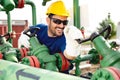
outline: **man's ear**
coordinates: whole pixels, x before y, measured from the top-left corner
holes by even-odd
[[[46,21],[49,26],[50,23],[50,18],[46,17]]]

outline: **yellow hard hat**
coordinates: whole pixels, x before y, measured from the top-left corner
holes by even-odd
[[[63,2],[64,1],[59,0],[51,4],[48,8],[46,13],[47,15],[52,14],[63,16],[69,16],[69,13],[67,9],[66,11],[66,8]]]

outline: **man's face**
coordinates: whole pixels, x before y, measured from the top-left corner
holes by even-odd
[[[49,17],[47,21],[48,25],[48,36],[54,37],[59,36],[61,36],[63,33],[63,31],[68,22],[68,21],[66,16],[62,16],[54,15],[50,18]]]

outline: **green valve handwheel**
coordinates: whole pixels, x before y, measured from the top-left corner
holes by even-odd
[[[91,79],[92,80],[120,80],[120,70],[114,67],[108,67],[106,68],[102,68],[96,71],[93,75]]]

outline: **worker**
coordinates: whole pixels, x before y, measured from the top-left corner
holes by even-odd
[[[40,43],[46,45],[49,49],[51,55],[52,55],[56,53],[62,53],[69,61],[75,59],[75,58],[76,57],[67,55],[66,50],[66,40],[65,36],[63,32],[65,27],[67,26],[68,22],[69,13],[64,4],[62,0],[57,0],[57,1],[52,3],[48,8],[46,13],[47,17],[46,18],[47,25],[45,24],[38,24],[34,26],[30,26],[30,28],[35,27],[39,27],[40,29],[41,30],[37,31],[36,36],[37,34],[37,39],[38,39]],[[27,37],[26,39],[30,39],[24,34],[21,34],[21,35],[18,41],[18,44],[21,44],[18,46],[25,45],[23,46],[28,47],[29,42],[25,42],[25,39],[24,41],[23,37]],[[66,73],[68,73],[67,70]]]

